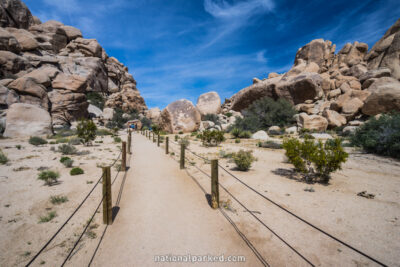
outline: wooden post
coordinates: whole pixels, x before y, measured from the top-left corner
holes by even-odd
[[[218,161],[216,158],[215,160],[211,160],[211,204],[213,209],[215,209],[219,208],[219,192],[218,173]]]
[[[180,169],[184,169],[185,167],[185,145],[183,144],[181,144],[180,162]]]
[[[165,153],[168,154],[169,154],[169,138],[167,135],[165,142]]]
[[[122,142],[122,158],[121,167],[121,171],[126,171],[126,142]]]
[[[155,139],[155,133],[153,131],[153,135],[152,138],[154,144],[156,140]]]
[[[160,144],[160,134],[158,134],[157,137],[157,145],[159,148]]]
[[[131,131],[129,131],[128,134],[128,144],[127,151],[128,149],[128,154],[131,154],[131,137],[132,139],[131,135]]]
[[[104,199],[103,200],[103,223],[109,225],[113,224],[112,223],[112,203],[111,182],[111,173],[109,165],[108,167],[103,167],[102,169],[103,173],[102,180],[103,186],[102,195]]]

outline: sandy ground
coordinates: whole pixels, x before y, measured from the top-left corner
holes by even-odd
[[[228,201],[230,209],[224,211],[231,218],[237,229],[217,210],[211,210],[204,194],[210,192],[210,179],[203,172],[210,174],[210,164],[187,153],[189,160],[184,171],[179,170],[177,145],[170,144],[170,151],[175,151],[175,156],[165,156],[163,149],[135,133],[130,168],[127,173],[120,173],[113,188],[113,203],[120,208],[113,225],[106,229],[102,222],[102,213],[97,214],[90,230],[94,235],[86,235],[69,262],[69,266],[87,266],[100,241],[101,234],[106,231],[93,262],[93,266],[145,266],[164,265],[175,266],[176,264],[154,263],[154,256],[167,254],[218,255],[245,255],[247,262],[234,264],[240,266],[257,266],[262,264],[237,231],[241,232],[271,266],[308,266],[304,260],[256,220],[220,188],[221,201]],[[205,148],[197,141],[192,140],[188,148],[210,159],[217,157],[220,150],[229,152],[251,148],[258,159],[248,172],[237,171],[229,160],[220,159],[221,165],[263,194],[307,220],[360,250],[390,266],[400,266],[400,205],[400,161],[352,151],[344,169],[333,174],[329,185],[316,184],[310,185],[290,177],[292,165],[285,163],[283,151],[255,147],[255,141],[249,140],[236,144],[229,140],[219,147]],[[50,151],[50,145],[35,147],[24,140],[8,139],[0,140],[0,146],[10,159],[9,166],[0,165],[0,266],[24,266],[65,220],[93,186],[86,181],[96,181],[102,173],[96,163],[109,163],[118,156],[119,149],[110,137],[104,137],[104,143],[91,147],[77,146],[79,150],[90,150],[90,155],[74,156],[75,164],[86,170],[84,175],[70,177],[68,169],[58,162],[61,154]],[[316,266],[377,266],[373,262],[320,233],[278,208],[248,189],[220,169],[220,182],[240,201],[244,204],[272,230]],[[37,260],[33,266],[59,266],[98,204],[102,193],[99,186],[87,202],[49,247]],[[37,179],[39,166],[47,166],[61,173],[60,184],[49,187]],[[50,195],[66,195],[70,200],[60,205],[52,205],[49,200]],[[58,216],[50,222],[38,224],[39,216],[55,210]],[[375,199],[367,199],[356,195],[362,190],[375,195]],[[22,166],[30,167],[22,171],[12,170]],[[315,192],[303,191],[311,186]],[[18,150],[16,144],[21,144],[23,148]],[[112,169],[112,178],[118,172]],[[120,186],[124,184],[122,196]]]

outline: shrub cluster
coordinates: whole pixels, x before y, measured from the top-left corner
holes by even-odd
[[[76,167],[72,169],[71,168],[70,175],[74,176],[75,175],[85,174],[84,173],[83,169],[79,168],[80,167]]]
[[[67,157],[61,157],[60,162],[66,167],[68,167],[66,168],[72,167],[74,161],[71,158]]]
[[[277,149],[281,149],[283,148],[282,144],[276,142],[271,140],[269,140],[267,141],[261,142],[261,141],[257,143],[258,148],[259,147],[266,148]]]
[[[235,138],[250,138],[251,136],[251,132],[246,130],[242,130],[238,128],[234,127],[236,128],[234,128],[230,131],[231,135]]]
[[[244,117],[243,118],[237,117],[235,123],[233,127],[238,129],[242,131],[248,131],[255,132],[259,130],[266,130],[270,127],[276,125],[282,127],[290,125],[293,121],[293,116],[297,113],[292,104],[286,100],[282,99],[274,100],[268,97],[265,97],[254,102],[245,110],[242,112]]]
[[[86,119],[81,119],[78,124],[77,127],[77,133],[78,137],[82,139],[85,144],[88,145],[91,141],[95,140],[96,136],[96,132],[97,128],[95,124],[92,120]]]
[[[65,144],[58,146],[58,152],[60,152],[65,155],[73,155],[78,153],[77,149],[73,146]]]
[[[253,152],[251,151],[247,151],[241,150],[237,152],[232,154],[232,158],[237,167],[240,171],[245,171],[249,170],[253,162],[257,160],[253,155]]]
[[[315,142],[311,139],[306,137],[303,143],[294,137],[283,141],[283,147],[286,151],[285,155],[288,157],[289,162],[293,164],[296,170],[304,174],[307,182],[311,182],[315,177],[320,178],[322,182],[326,183],[329,182],[330,176],[331,173],[341,168],[342,163],[346,162],[348,155],[344,150],[341,144],[341,140],[339,139],[327,140],[324,145],[321,141]]]
[[[59,177],[60,176],[58,172],[53,171],[50,170],[39,172],[38,179],[44,181],[46,185],[50,186],[55,183],[56,183]]]
[[[0,150],[0,164],[2,164],[2,165],[7,163],[8,162],[8,158],[7,157],[1,149]]]
[[[203,145],[208,146],[215,146],[219,144],[225,140],[224,136],[224,132],[215,130],[209,131],[211,130],[205,130],[201,133],[200,138],[202,141]]]
[[[351,143],[356,146],[362,147],[366,151],[370,153],[374,153],[382,155],[396,158],[400,158],[400,112],[395,114],[386,114],[379,117],[379,119],[372,118],[367,122],[358,128],[354,134],[351,138]]]
[[[29,140],[29,143],[33,145],[37,146],[49,143],[44,139],[40,137],[36,136],[31,136]]]

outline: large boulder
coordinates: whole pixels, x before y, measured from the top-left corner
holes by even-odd
[[[65,25],[61,27],[65,32],[68,38],[68,41],[71,41],[79,37],[82,37],[82,34],[80,30],[74,27]]]
[[[17,40],[14,36],[4,29],[2,28],[0,28],[0,50],[13,51],[11,52],[17,53],[21,50],[20,46]]]
[[[9,51],[0,51],[0,77],[5,78],[15,78],[15,74],[21,71],[21,70],[25,70],[31,67],[31,65],[29,61],[25,58],[15,54]]]
[[[102,115],[103,114],[101,109],[96,106],[95,106],[91,104],[89,104],[88,109],[89,116],[92,118],[94,117],[97,118],[101,117]]]
[[[49,106],[49,102],[46,89],[43,85],[37,82],[34,78],[28,77],[22,77],[15,80],[8,85],[8,89],[9,88],[14,90],[20,94],[20,102],[24,103],[35,104],[40,106],[47,110]]]
[[[60,71],[56,68],[51,66],[45,66],[34,70],[33,71],[26,74],[22,77],[30,77],[36,80],[36,82],[37,82],[45,86],[45,87],[49,87],[51,85],[51,81],[55,78]]]
[[[68,38],[66,33],[62,26],[64,26],[61,22],[50,20],[46,22],[38,25],[34,25],[29,28],[29,31],[36,36],[36,40],[40,41],[39,45],[42,49],[57,53],[68,44]]]
[[[261,140],[265,140],[264,141],[269,139],[269,137],[267,133],[265,131],[261,130],[259,131],[258,131],[251,136],[251,139]]]
[[[377,79],[367,90],[372,93],[367,99],[366,97],[365,103],[362,109],[362,113],[369,115],[374,115],[387,112],[394,111],[400,111],[400,82],[394,78],[386,77]]]
[[[346,124],[347,121],[345,117],[341,115],[337,112],[333,110],[326,110],[323,112],[323,116],[327,119],[328,123],[328,126],[332,128],[339,127],[340,127]]]
[[[0,27],[8,27],[21,28],[28,29],[32,25],[36,24],[35,20],[30,11],[27,7],[22,1],[18,0],[2,0],[0,7]]]
[[[296,54],[294,65],[296,66],[302,62],[302,60],[308,63],[313,62],[317,64],[321,68],[328,68],[331,64],[333,60],[336,46],[331,44],[333,43],[328,40],[324,41],[323,39],[316,39],[307,44],[299,49]]]
[[[299,127],[311,130],[320,131],[324,131],[327,129],[328,125],[328,121],[324,117],[317,115],[308,115],[305,113],[300,113],[297,117],[297,122]]]
[[[148,109],[143,98],[140,94],[138,90],[134,90],[129,88],[125,89],[123,89],[123,90],[116,93],[110,94],[105,104],[106,107],[115,108],[119,107],[120,109],[121,107],[124,112],[129,112],[135,110],[139,112],[143,112]]]
[[[219,114],[221,111],[221,100],[217,92],[208,92],[199,96],[196,107],[197,107],[202,116],[206,115],[207,114]]]
[[[390,69],[392,77],[400,80],[400,19],[398,19],[386,32],[382,38],[375,44],[366,56],[364,60],[367,60],[369,69],[376,69],[382,67],[386,67]]]
[[[36,40],[34,35],[28,31],[24,29],[8,28],[7,29],[15,38],[18,42],[21,50],[24,51],[28,51],[37,49],[39,47],[39,43]]]
[[[360,43],[356,41],[352,44],[348,43],[340,50],[336,56],[335,61],[336,64],[341,65],[341,63],[343,63],[351,67],[351,66],[356,65],[362,62],[368,50],[368,45],[365,43]]]
[[[69,55],[85,57],[97,57],[101,58],[103,53],[103,49],[97,41],[96,39],[86,39],[79,37],[68,43],[68,45],[60,51],[60,55],[65,56]]]
[[[85,92],[86,84],[86,78],[78,75],[66,75],[63,73],[59,73],[56,77],[52,82],[51,84],[53,88],[58,89],[62,89],[69,90],[75,92]]]
[[[197,108],[193,105],[191,101],[185,99],[181,99],[171,103],[162,111],[161,116],[161,125],[164,130],[171,133],[188,132],[192,132],[198,130],[200,125],[201,119],[201,115]]]
[[[104,107],[102,116],[104,120],[112,120],[114,116],[115,112],[113,108],[105,108]]]
[[[53,124],[59,126],[68,125],[72,122],[82,118],[89,118],[88,107],[89,103],[87,101],[85,94],[72,92],[68,90],[54,90],[50,92],[49,91],[48,96],[51,103],[51,115],[53,120]]]
[[[157,107],[149,109],[146,113],[146,117],[151,120],[151,121],[155,123],[159,123],[161,116],[161,110]]]
[[[20,102],[19,101],[19,97],[17,93],[13,90],[11,90],[6,87],[2,85],[0,85],[0,109],[6,109],[11,105],[14,103]]]
[[[52,134],[52,120],[50,114],[45,110],[39,107],[33,105],[22,103],[16,103],[11,105],[7,112],[6,123],[6,128],[3,136],[9,137],[30,136],[38,136]]]

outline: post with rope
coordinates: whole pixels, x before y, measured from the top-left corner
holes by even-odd
[[[156,140],[155,139],[155,132],[153,132],[153,135],[152,138],[154,144]]]
[[[103,188],[102,192],[103,194],[103,223],[109,225],[113,224],[112,223],[112,203],[111,182],[111,173],[110,166],[108,166],[102,168],[103,174],[102,178]]]
[[[180,162],[180,169],[184,169],[185,167],[185,145],[183,144],[181,144]]]
[[[160,135],[158,132],[157,139],[157,145],[159,148],[160,144]]]
[[[170,137],[166,136],[165,145],[165,153],[168,154],[169,154],[169,138]]]
[[[122,158],[121,167],[121,171],[126,171],[126,142],[122,142]]]
[[[219,191],[218,172],[218,159],[213,159],[215,160],[211,160],[211,205],[213,209],[215,209],[219,208]]]
[[[132,139],[131,134],[131,130],[129,130],[128,135],[128,154],[131,154],[131,137]]]

